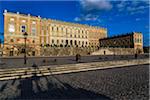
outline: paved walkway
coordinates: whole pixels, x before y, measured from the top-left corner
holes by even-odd
[[[52,100],[59,100],[57,99],[64,100],[70,100],[74,99],[79,100],[149,100],[149,65],[137,65],[135,66],[131,66],[119,68],[114,68],[103,70],[97,70],[74,73],[73,73],[54,75],[50,75],[42,77],[36,77],[22,79],[6,80],[0,81],[0,99],[3,100],[9,99],[12,100]]]
[[[121,67],[134,65],[145,64],[149,64],[149,59],[139,59],[135,60],[129,60],[113,61],[96,62],[89,63],[73,64],[60,65],[46,66],[41,66],[39,67],[35,65],[33,67],[23,68],[18,68],[4,69],[0,69],[0,80],[6,80],[22,78],[27,78],[35,76],[42,76],[56,74],[72,73],[74,72],[87,71],[91,70],[104,69],[108,68]]]
[[[2,64],[0,65],[0,69],[15,68],[20,68],[29,67],[33,67],[31,66],[35,63],[39,66],[60,65],[73,64],[77,64],[78,62],[76,62],[75,56],[64,56],[58,57],[54,56],[56,57],[28,57],[27,60],[27,65],[24,65],[24,61],[23,57],[8,57],[0,58],[4,64]],[[117,56],[109,55],[97,55],[93,56],[81,56],[81,60],[79,62],[80,63],[98,62],[110,61],[127,60],[131,60],[135,59],[134,55],[115,55]],[[136,59],[142,59],[149,58],[149,56],[147,55],[141,54],[143,55],[138,55],[138,58]]]

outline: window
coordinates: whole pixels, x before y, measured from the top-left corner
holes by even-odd
[[[59,40],[57,40],[57,44],[59,44]]]
[[[79,44],[80,46],[80,42],[79,40]]]
[[[53,32],[54,28],[52,25],[52,28],[51,26]]]
[[[84,41],[82,41],[82,45],[84,45]]]
[[[26,27],[27,26],[23,25],[21,27],[21,32],[24,32],[22,33],[26,32]]]
[[[35,40],[33,40],[32,43],[35,43]]]
[[[31,29],[32,36],[33,34],[35,37],[36,33],[36,29],[37,28],[33,27]]]
[[[13,38],[12,40],[11,38],[10,42],[14,42]]]
[[[66,40],[66,45],[68,45],[68,40]]]
[[[8,31],[11,32],[15,32],[15,28],[14,24],[9,24],[9,26]]]
[[[72,47],[73,43],[72,40],[70,40],[70,44]]]
[[[86,44],[87,46],[87,41]]]
[[[63,40],[60,41],[63,43]]]
[[[14,18],[10,18],[10,21],[14,21]]]
[[[22,20],[23,23],[27,22],[25,21],[27,20]]]
[[[54,41],[52,38],[52,43],[53,45]]]
[[[142,40],[140,38],[140,43],[142,43]]]
[[[36,24],[35,20],[34,22],[33,20],[32,24]]]
[[[74,44],[77,45],[77,41],[75,39]]]

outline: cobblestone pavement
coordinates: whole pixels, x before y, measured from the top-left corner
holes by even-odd
[[[0,58],[1,61],[2,59],[3,64],[0,64],[0,68],[2,69],[7,68],[17,68],[26,67],[30,67],[35,63],[39,66],[55,65],[69,64],[73,64],[77,63],[75,59],[75,56],[63,56],[65,57],[61,56],[63,57],[28,57],[27,60],[27,65],[24,65],[24,61],[23,57],[12,57],[4,58]],[[80,63],[95,62],[111,61],[120,60],[128,60],[135,59],[134,55],[115,55],[117,56],[111,55],[105,55],[105,56],[103,55],[99,56],[101,55],[96,55],[94,56],[81,56],[81,60],[79,61]],[[137,60],[138,59],[148,58],[149,57],[148,54],[146,55],[138,55],[138,56]]]
[[[48,98],[55,99],[84,99],[88,99],[109,100],[149,100],[149,65],[137,65],[135,66],[131,66],[120,68],[116,68],[101,70],[83,72],[58,75],[49,76],[45,77],[38,77],[34,76],[33,78],[23,79],[4,81],[0,81],[0,99],[33,99],[50,99]]]

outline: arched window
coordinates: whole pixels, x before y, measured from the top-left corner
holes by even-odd
[[[68,40],[66,40],[66,47],[68,44]]]
[[[76,39],[74,44],[77,45],[77,42]]]

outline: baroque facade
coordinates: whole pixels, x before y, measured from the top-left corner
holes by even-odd
[[[27,52],[31,55],[41,55],[41,49],[45,49],[47,47],[79,47],[83,48],[90,47],[98,47],[99,45],[99,39],[102,38],[106,38],[107,36],[107,29],[104,28],[91,26],[73,23],[66,22],[55,20],[50,19],[42,18],[39,16],[31,16],[29,13],[28,15],[20,14],[18,11],[17,13],[7,12],[7,10],[5,10],[4,13],[4,51],[5,55],[10,55],[10,56],[14,55],[18,55],[24,52],[24,38],[23,33],[26,32],[28,33],[27,40]]]
[[[99,40],[99,43],[100,47],[105,47],[112,48],[110,47],[115,48],[113,47],[117,48],[115,47],[120,48],[134,48],[135,52],[140,53],[144,52],[143,51],[143,37],[142,33],[138,32],[131,32],[133,33],[129,33],[122,35],[120,35],[112,37],[104,38]]]

